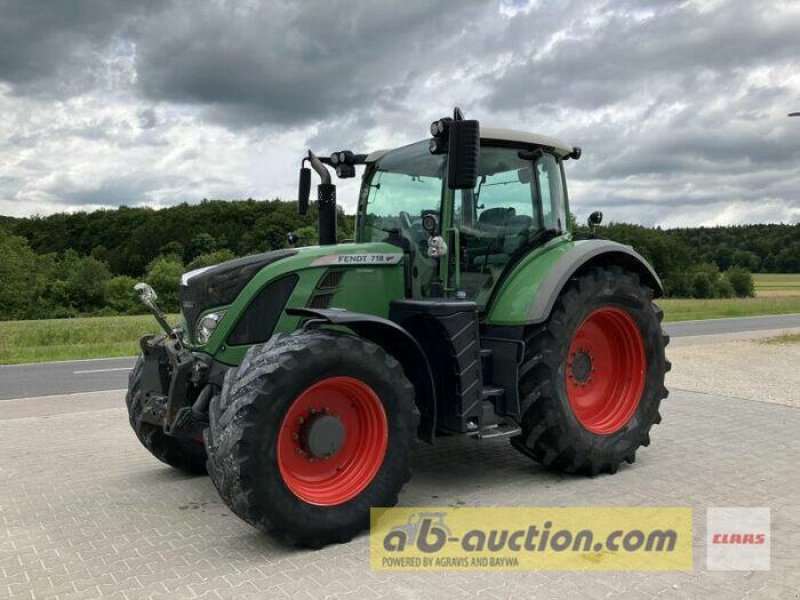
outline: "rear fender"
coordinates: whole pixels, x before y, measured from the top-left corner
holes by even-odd
[[[523,260],[509,276],[505,278],[488,311],[486,321],[489,325],[529,325],[541,323],[547,320],[560,293],[569,280],[591,266],[620,266],[638,274],[642,282],[653,290],[654,297],[663,297],[663,285],[651,265],[638,253],[630,247],[610,240],[590,239],[557,244],[551,249],[539,253],[531,260]]]
[[[291,316],[321,321],[332,325],[343,326],[351,330],[357,335],[380,346],[400,362],[406,375],[415,387],[415,400],[421,416],[418,428],[418,437],[432,444],[436,429],[436,393],[431,369],[424,351],[410,333],[392,321],[372,315],[341,310],[297,308],[287,308],[286,313]]]

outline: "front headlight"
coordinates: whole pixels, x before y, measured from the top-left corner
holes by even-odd
[[[220,311],[218,312],[210,313],[203,316],[200,320],[197,326],[197,341],[201,344],[206,344],[224,316],[225,311]]]

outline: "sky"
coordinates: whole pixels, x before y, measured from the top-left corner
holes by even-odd
[[[309,147],[322,154],[346,148],[359,152],[402,145],[427,137],[430,121],[449,114],[456,105],[485,126],[515,128],[557,137],[583,149],[582,159],[566,163],[572,209],[580,220],[597,208],[610,220],[668,227],[767,222],[800,223],[800,118],[786,118],[800,107],[800,1],[702,0],[684,2],[657,0],[338,1],[71,0],[0,0],[0,215],[20,216],[121,206],[161,207],[204,199],[295,198],[298,163]],[[338,191],[339,202],[351,213],[355,205],[357,180],[345,180]]]

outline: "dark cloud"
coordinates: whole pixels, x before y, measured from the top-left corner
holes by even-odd
[[[520,54],[507,68],[484,76],[492,91],[486,97],[486,107],[496,110],[518,108],[522,103],[549,104],[587,110],[627,101],[641,92],[677,102],[682,96],[696,98],[705,93],[731,89],[731,84],[755,67],[797,61],[796,41],[800,19],[778,19],[763,4],[732,0],[706,12],[688,2],[610,2],[572,13],[569,4],[558,7],[561,36],[551,40],[548,47],[526,41],[509,42]],[[535,26],[546,11],[551,12],[554,7],[541,5],[538,11],[519,17],[521,23]]]
[[[436,62],[451,55],[450,45],[460,36],[467,42],[464,24],[479,19],[481,2],[462,2],[448,10],[429,2],[411,1],[377,3],[337,1],[310,4],[274,2],[243,8],[221,3],[201,4],[180,1],[143,32],[138,44],[137,67],[140,89],[149,98],[209,106],[217,117],[234,124],[294,124],[317,121],[326,117],[366,113],[402,101],[415,83],[440,65]]]
[[[127,0],[75,0],[67,2],[52,2],[45,0],[0,0],[0,80],[11,84],[15,93],[54,96],[78,93],[88,90],[104,75],[102,62],[109,50],[109,45],[116,36],[131,36],[136,19],[153,11],[156,4],[155,0],[148,0],[132,2]]]
[[[631,0],[539,2],[511,0],[434,3],[421,0],[288,2],[78,0],[54,3],[35,0],[0,0],[0,99],[12,98],[15,123],[0,140],[0,162],[15,174],[0,185],[0,203],[18,197],[46,198],[59,205],[136,203],[150,197],[190,199],[251,181],[276,186],[264,193],[291,194],[295,184],[289,169],[307,144],[321,151],[394,145],[425,137],[428,120],[449,112],[456,103],[487,125],[524,128],[563,138],[584,148],[584,159],[569,166],[574,207],[607,207],[617,218],[652,223],[761,219],[800,220],[800,120],[785,119],[785,113],[800,109],[800,58],[796,50],[800,11],[785,2]],[[247,147],[261,148],[268,176],[254,166]],[[51,101],[69,102],[77,100],[51,117]],[[208,149],[223,144],[234,145],[216,155]],[[52,186],[62,173],[71,186]],[[129,162],[131,168],[119,177],[119,165]],[[58,141],[71,149],[62,155]]]

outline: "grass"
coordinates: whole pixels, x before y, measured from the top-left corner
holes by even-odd
[[[757,296],[762,297],[800,295],[800,274],[754,274],[753,277]]]
[[[143,334],[156,332],[159,328],[151,315],[140,315],[138,316],[106,317],[21,321],[0,321],[0,364],[13,364],[48,361],[133,356],[138,352],[138,340]],[[177,317],[170,316],[173,322]]]
[[[796,296],[785,296],[723,299],[665,299],[657,300],[658,304],[664,309],[666,321],[679,321],[735,317],[800,313],[800,295]]]
[[[800,334],[784,334],[782,335],[765,339],[763,342],[769,344],[789,344],[800,343]]]

